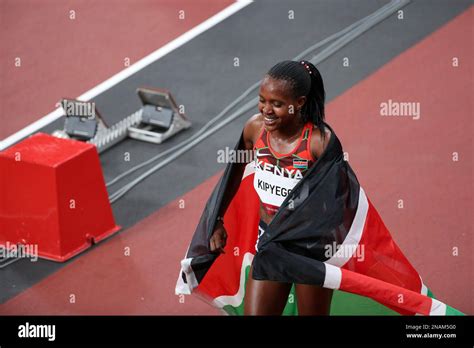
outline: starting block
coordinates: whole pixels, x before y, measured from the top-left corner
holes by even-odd
[[[81,140],[95,145],[100,153],[128,137],[142,141],[160,144],[177,133],[190,127],[192,122],[180,110],[170,92],[164,89],[150,88],[138,88],[137,93],[142,103],[142,108],[113,125],[108,127],[96,108],[94,103],[68,99],[64,99],[60,102],[66,114],[66,119],[64,129],[54,131],[52,135],[60,138]]]
[[[178,132],[190,127],[191,123],[184,114],[180,113],[177,105],[169,91],[163,89],[139,88],[137,93],[143,105],[141,112],[141,121],[136,125],[132,125],[128,130],[129,137],[139,140],[160,144],[164,141]]]
[[[102,172],[97,151],[95,146],[81,141],[62,139],[42,133],[38,133],[0,153],[0,245],[37,245],[38,257],[63,262],[78,254],[98,242],[117,232],[120,228],[115,223]]]
[[[69,99],[63,98],[60,103],[66,115],[66,118],[64,126],[64,131],[70,139],[85,140],[90,140],[96,135],[98,130],[102,130],[107,128],[107,125],[96,108],[94,102],[85,102],[74,99]]]

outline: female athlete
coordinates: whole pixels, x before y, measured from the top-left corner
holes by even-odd
[[[323,153],[331,136],[331,131],[324,126],[324,109],[325,93],[322,78],[317,68],[308,61],[283,61],[272,67],[262,81],[259,92],[259,113],[250,118],[244,126],[243,134],[246,150],[255,151],[255,164],[254,187],[260,199],[260,221],[257,233],[259,239],[271,221],[288,194]],[[247,281],[244,308],[244,315],[281,315],[287,301],[292,284],[274,281],[253,279],[251,270]],[[328,315],[332,296],[332,290],[313,285],[295,284],[296,295],[299,315]],[[210,240],[210,252],[221,253],[226,244],[227,233],[222,218],[239,185],[246,164],[242,164],[232,177],[230,187],[236,188],[226,192],[217,223]]]

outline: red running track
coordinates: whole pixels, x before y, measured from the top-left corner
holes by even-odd
[[[145,0],[101,1],[84,0],[78,1],[43,0],[40,5],[34,0],[1,0],[0,5],[0,40],[2,48],[0,52],[0,101],[0,114],[1,120],[0,139],[3,139],[42,117],[55,109],[55,104],[63,97],[77,97],[125,68],[125,57],[129,58],[132,64],[181,35],[233,3],[231,0],[207,0],[203,2],[183,0]],[[185,11],[185,20],[179,19],[179,10]],[[15,67],[15,60],[18,56],[21,60],[21,67]],[[70,19],[70,10],[75,11],[75,20]]]
[[[407,50],[350,90],[332,102],[328,109],[329,119],[341,139],[345,151],[349,152],[349,160],[363,187],[402,250],[437,297],[448,304],[466,313],[474,314],[472,233],[473,219],[473,178],[472,171],[473,147],[472,98],[473,94],[472,65],[473,60],[472,30],[474,7],[470,8],[416,45]],[[380,104],[389,100],[401,102],[420,102],[421,116],[417,121],[407,117],[380,116]],[[453,161],[453,152],[458,152],[458,162]],[[458,58],[458,67],[453,67],[453,58]],[[399,199],[403,200],[403,209],[398,208]]]
[[[349,155],[349,160],[366,192],[381,215],[395,240],[438,298],[465,313],[473,314],[472,289],[472,164],[472,45],[465,41],[465,33],[470,30],[474,7],[471,8],[346,92],[328,105],[328,120],[336,131]],[[99,245],[67,266],[0,306],[1,314],[213,314],[217,311],[189,296],[182,304],[174,293],[174,286],[178,275],[179,261],[183,257],[206,200],[218,179],[216,175],[183,196],[185,208],[181,210],[177,199],[128,230]],[[389,100],[419,102],[421,106],[421,116],[418,121],[407,117],[386,117],[380,115],[380,104]],[[69,304],[69,294],[76,294],[76,304]],[[452,57],[458,57],[459,67],[452,67]],[[124,249],[127,245],[131,250],[131,257],[124,256]],[[460,154],[457,163],[452,160],[452,152]],[[398,209],[398,199],[403,199],[404,209]],[[454,247],[458,248],[458,256],[453,255]]]

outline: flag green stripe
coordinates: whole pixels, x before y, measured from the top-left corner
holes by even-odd
[[[446,306],[446,315],[453,316],[464,316],[465,314],[461,312],[454,308],[447,305]]]
[[[427,289],[427,296],[431,298],[436,298],[432,292],[428,287]]]
[[[332,315],[398,315],[400,314],[369,298],[341,291],[334,290],[330,313]],[[293,284],[288,301],[283,312],[283,315],[298,315],[297,302],[294,285]],[[244,315],[244,304],[242,300],[239,306],[235,307],[230,305],[224,306],[223,309],[229,315]],[[250,265],[245,268],[245,282],[247,281],[250,269]]]
[[[369,298],[346,292],[335,290],[333,296],[330,315],[381,315],[379,316],[401,315],[400,314],[385,306]]]

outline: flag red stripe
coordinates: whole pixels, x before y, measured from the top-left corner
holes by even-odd
[[[257,233],[259,217],[259,202],[258,197],[253,187],[253,179],[254,175],[250,174],[243,179],[238,191],[229,206],[224,216],[224,225],[228,235],[227,244],[225,248],[225,254],[221,254],[214,263],[198,286],[198,291],[214,298],[225,295],[235,295],[238,291],[240,284],[240,276],[243,257],[248,251],[255,255],[255,245],[257,237]],[[239,249],[235,249],[237,245]]]
[[[369,297],[391,308],[395,309],[399,312],[406,312],[410,314],[418,314],[429,315],[431,307],[431,299],[414,291],[409,290],[396,285],[390,284],[384,281],[350,271],[346,269],[342,269],[340,290],[360,295]]]
[[[419,293],[421,289],[421,281],[418,273],[401,251],[369,199],[368,200],[369,205],[364,229],[359,244],[362,257],[355,253],[342,268],[376,278],[411,290]]]

